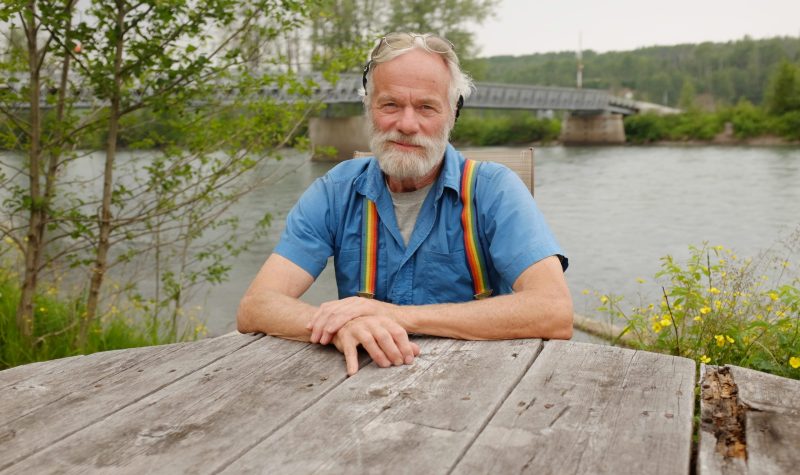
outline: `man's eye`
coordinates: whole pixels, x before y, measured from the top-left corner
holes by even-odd
[[[398,106],[394,103],[385,103],[380,107],[383,109],[396,109],[397,107]]]

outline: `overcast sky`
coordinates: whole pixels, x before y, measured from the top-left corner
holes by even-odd
[[[630,50],[646,46],[701,42],[706,41],[721,42],[738,39],[746,35],[756,38],[779,36],[800,36],[800,0],[502,0],[496,16],[488,19],[474,30],[477,34],[477,44],[481,46],[480,56],[505,55],[521,55],[539,52],[576,50],[580,33],[583,48],[597,51]]]

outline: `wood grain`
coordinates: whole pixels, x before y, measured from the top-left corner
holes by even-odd
[[[9,466],[95,423],[129,405],[168,386],[178,380],[260,338],[260,336],[242,335],[236,337],[215,338],[190,343],[141,348],[107,354],[99,353],[53,365],[54,371],[46,371],[39,375],[32,375],[0,391],[0,470]]]
[[[598,473],[688,473],[693,410],[694,363],[687,359],[612,347],[550,340],[531,368],[455,469],[454,473],[525,473],[548,474]]]
[[[275,474],[318,473],[445,473],[474,439],[533,361],[541,346],[540,340],[522,340],[498,342],[470,342],[426,338],[417,340],[423,352],[413,365],[387,369],[367,368],[348,380],[297,418],[254,448],[226,469],[223,473],[244,473],[261,472]]]
[[[105,472],[137,474],[142,473],[213,473],[268,436],[346,378],[344,360],[334,348],[266,337],[261,340],[246,346],[119,410],[85,430],[64,439],[11,467],[8,473],[70,473]]]

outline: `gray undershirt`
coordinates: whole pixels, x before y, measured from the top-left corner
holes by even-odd
[[[394,206],[397,223],[405,244],[407,246],[416,223],[417,218],[422,205],[432,185],[432,183],[415,191],[394,193],[389,189]]]

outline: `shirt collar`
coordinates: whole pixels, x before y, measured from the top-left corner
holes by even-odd
[[[459,194],[461,185],[461,171],[464,160],[461,154],[457,151],[448,143],[445,150],[443,167],[434,185],[434,188],[437,199],[442,193],[445,186]],[[358,192],[370,200],[377,201],[379,196],[384,192],[386,186],[383,174],[376,159],[372,156],[364,173],[357,179],[356,188]]]

